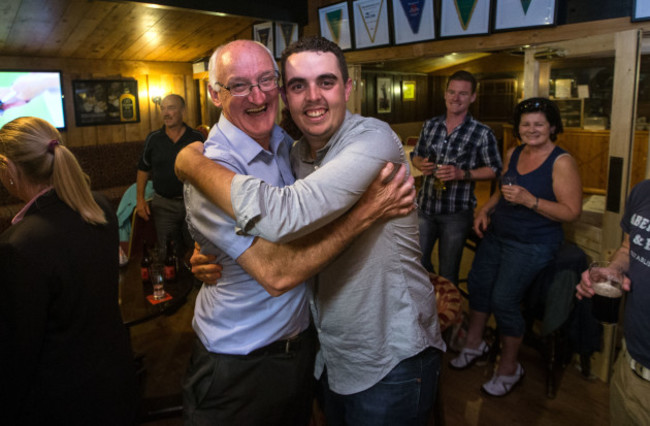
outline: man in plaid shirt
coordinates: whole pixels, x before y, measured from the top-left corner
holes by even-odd
[[[476,205],[476,198],[474,194],[474,181],[495,179],[500,173],[502,166],[495,136],[489,127],[473,119],[468,112],[471,103],[475,101],[477,81],[471,73],[460,70],[450,77],[445,94],[446,114],[431,119],[425,122],[418,142],[412,154],[412,163],[424,176],[422,187],[418,195],[420,243],[422,251],[422,264],[429,272],[433,272],[431,254],[436,241],[440,239],[439,250],[439,274],[457,285],[459,268],[464,244],[473,221],[473,211]]]

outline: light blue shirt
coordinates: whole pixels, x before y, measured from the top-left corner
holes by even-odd
[[[434,289],[420,261],[417,214],[413,212],[408,216],[375,223],[313,279],[311,307],[320,343],[314,374],[319,378],[326,365],[330,389],[339,394],[350,394],[362,391],[376,384],[401,361],[417,354],[428,347],[446,348],[440,334]],[[291,159],[294,172],[301,179],[291,186],[276,188],[251,177],[236,175],[231,186],[231,199],[241,228],[269,240],[290,240],[319,228],[345,212],[354,205],[387,161],[406,163],[402,144],[385,122],[348,113],[342,126],[332,137],[326,146],[317,152],[315,161],[310,158],[308,144],[302,139],[294,146]]]
[[[254,237],[237,235],[235,221],[205,198],[196,188],[186,183],[184,192],[189,229],[193,237],[202,246],[202,252],[217,255],[217,260],[223,267],[223,274],[217,285],[203,285],[197,297],[193,322],[193,328],[208,351],[215,353],[244,355],[275,341],[296,335],[307,328],[309,323],[309,312],[306,286],[300,285],[278,297],[271,297],[235,260],[252,245]],[[272,185],[281,187],[294,182],[289,160],[289,150],[293,140],[276,125],[272,133],[269,152],[231,123],[222,114],[218,124],[213,127],[204,146],[205,155],[235,172],[253,175]]]

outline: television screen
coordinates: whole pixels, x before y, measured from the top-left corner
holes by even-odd
[[[64,106],[60,72],[52,71],[0,71],[0,127],[6,123],[18,117],[25,116],[36,116],[46,120],[59,129],[65,129]]]

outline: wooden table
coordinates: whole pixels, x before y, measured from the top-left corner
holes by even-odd
[[[120,269],[119,284],[119,302],[124,324],[129,327],[145,322],[164,314],[170,314],[174,312],[187,301],[187,297],[192,288],[194,279],[190,271],[182,265],[178,268],[176,281],[164,284],[165,291],[171,295],[173,299],[156,304],[152,304],[147,300],[147,296],[152,294],[153,290],[151,284],[143,284],[140,275],[140,257],[130,258],[128,264]]]

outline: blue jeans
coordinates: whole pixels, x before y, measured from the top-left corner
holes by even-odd
[[[520,305],[529,286],[541,270],[551,262],[560,245],[553,243],[542,244],[524,243],[496,236],[492,232],[488,232],[480,244],[473,262],[468,278],[469,303],[472,310],[484,313],[493,313],[501,334],[506,336],[517,337],[523,336],[525,329],[525,322],[521,312]]]
[[[439,264],[439,275],[458,285],[459,269],[465,241],[473,223],[473,210],[467,210],[450,214],[442,214],[430,215],[418,210],[420,243],[422,254],[421,263],[428,272],[435,272],[431,260],[431,255],[436,242],[439,238],[438,256]]]
[[[323,396],[323,406],[328,426],[423,426],[427,425],[437,389],[442,355],[438,349],[430,347],[413,357],[403,360],[380,381],[369,389],[350,395],[337,394],[329,389],[326,370],[320,380]]]

